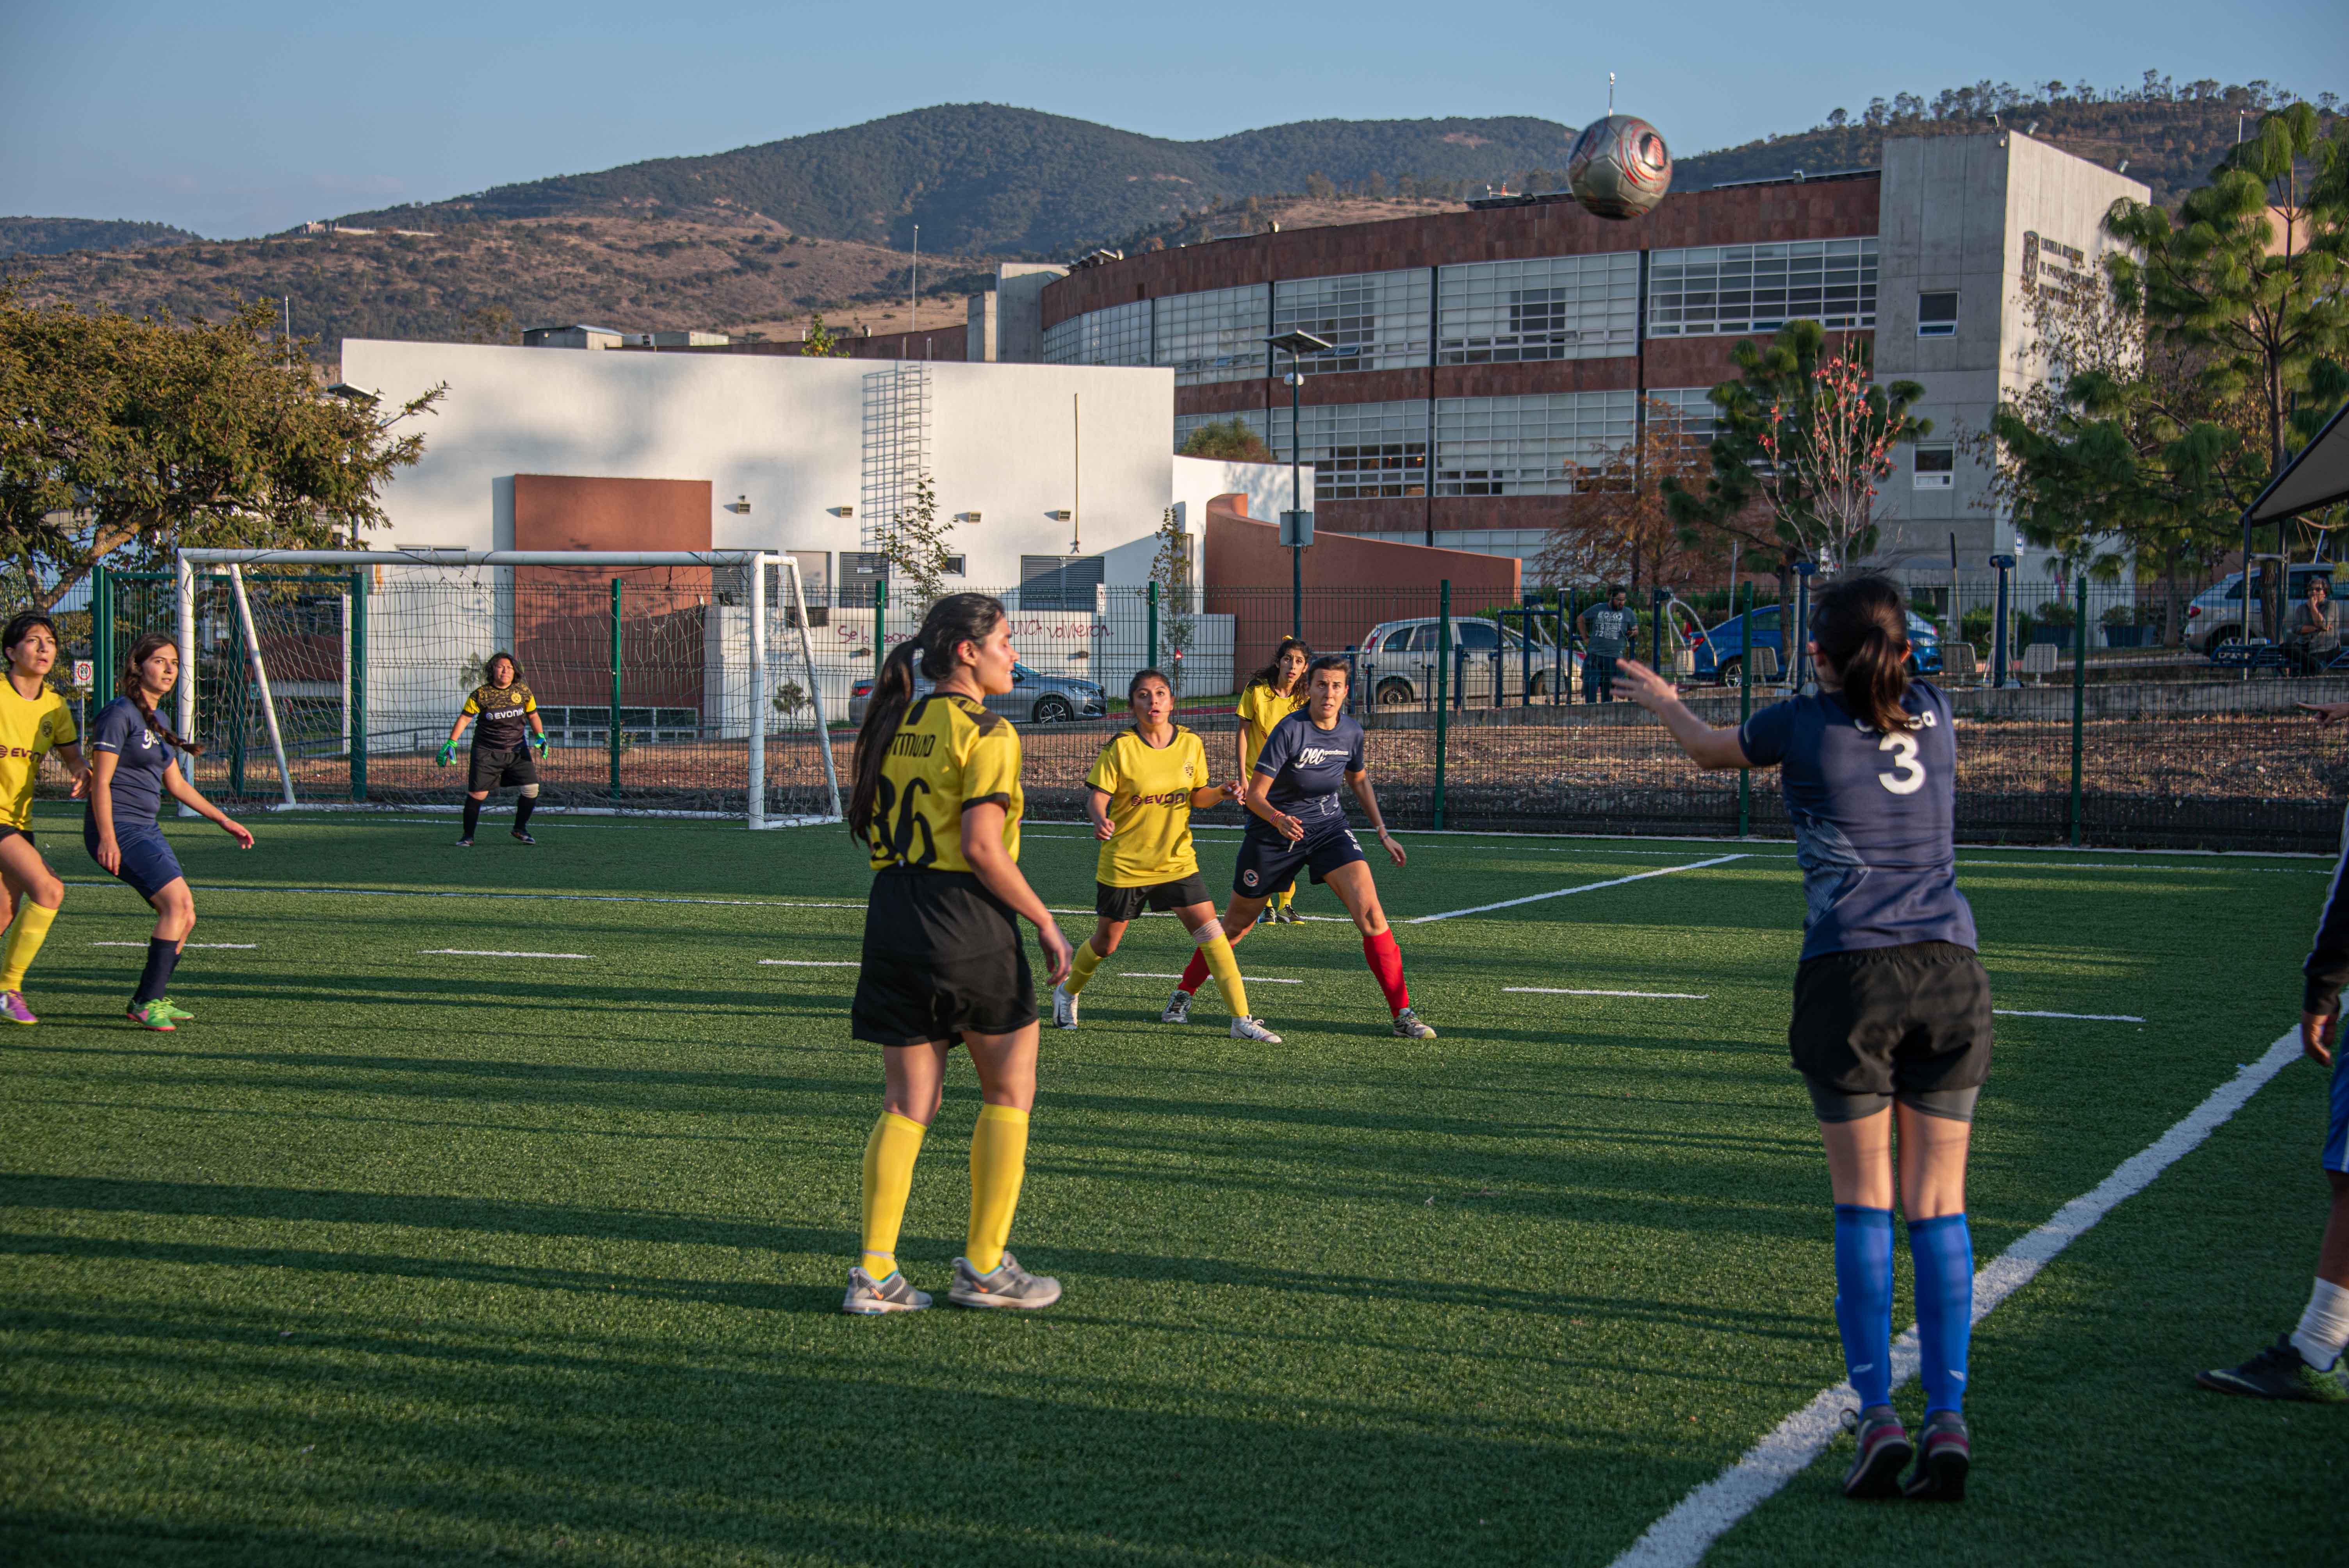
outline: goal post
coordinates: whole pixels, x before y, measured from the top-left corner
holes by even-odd
[[[191,548],[177,552],[172,576],[173,634],[182,663],[174,711],[181,735],[226,740],[230,761],[211,761],[209,778],[246,795],[266,792],[285,806],[347,799],[451,810],[450,780],[430,760],[492,651],[512,652],[537,697],[551,748],[541,775],[548,809],[738,819],[753,830],[841,820],[842,804],[826,704],[828,680],[809,632],[815,624],[796,558],[770,551],[565,552],[415,549],[296,550]],[[246,786],[247,762],[277,774],[267,789]],[[656,582],[623,575],[647,568],[678,568]],[[527,576],[512,568],[570,568]],[[266,733],[265,757],[247,744]]]

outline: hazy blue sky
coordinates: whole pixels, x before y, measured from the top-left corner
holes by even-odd
[[[0,213],[152,219],[225,238],[274,231],[303,219],[660,156],[723,150],[945,101],[1002,101],[1185,139],[1300,119],[1531,114],[1578,123],[1603,108],[1607,70],[1620,75],[1619,105],[1653,119],[1683,154],[1817,123],[1832,108],[1988,78],[2132,85],[2149,66],[2182,79],[2270,80],[2305,96],[2349,88],[2349,35],[2338,0],[2205,0],[2177,7],[2106,0],[1977,0],[1940,6],[1697,0],[1654,5],[1298,4],[810,4],[760,7],[698,1],[369,5],[127,0],[0,0]]]

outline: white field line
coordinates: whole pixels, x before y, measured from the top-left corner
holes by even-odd
[[[571,953],[501,950],[473,950],[440,949],[437,950],[418,950],[421,955],[447,955],[492,956],[512,958],[592,960],[594,955]]]
[[[761,959],[757,962],[763,966],[830,967],[861,967],[861,961],[813,961],[781,959]]]
[[[1302,985],[1301,979],[1242,975],[1242,980],[1247,985],[1275,984]],[[1149,972],[1116,971],[1112,973],[1136,978],[1179,979],[1181,975],[1174,972]]]
[[[2199,1145],[2302,1052],[2296,1026],[2140,1152],[2122,1163],[2090,1192],[2073,1200],[1976,1273],[1972,1320],[1977,1324],[2117,1206]],[[1857,1401],[1847,1382],[1824,1390],[1804,1408],[1788,1417],[1720,1475],[1693,1490],[1617,1559],[1612,1568],[1693,1568],[1720,1536],[1816,1460],[1840,1431],[1840,1412]],[[1894,1346],[1891,1369],[1895,1389],[1917,1374],[1919,1364],[1917,1330],[1913,1323]]]
[[[2140,1016],[2126,1015],[2094,1015],[2062,1012],[2013,1009],[1993,1009],[1994,1015],[2002,1016],[2064,1019],[2087,1021],[2117,1021],[2142,1024],[2147,1020]]]
[[[1423,923],[1537,903],[1688,871],[1716,866],[1745,858],[1743,854],[1733,853],[1700,861],[1644,872],[1626,876],[1486,904],[1416,917],[1403,923]]]
[[[1709,999],[1709,994],[1661,993],[1625,990],[1511,986],[1502,988],[1507,993],[1666,999]]]
[[[257,948],[258,944],[250,943],[212,943],[200,944],[190,943],[182,944],[187,948],[250,950]],[[143,948],[150,944],[145,942],[116,941],[93,941],[89,945],[106,947]]]
[[[782,909],[865,909],[864,901],[835,902],[702,898],[657,895],[602,895],[531,892],[450,891],[321,886],[286,887],[222,885],[193,889],[210,894],[291,894],[367,897],[399,897],[701,905]],[[67,886],[129,889],[127,884],[110,880],[65,881]]]

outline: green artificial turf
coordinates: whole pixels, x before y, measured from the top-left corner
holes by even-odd
[[[1169,919],[1142,920],[1086,995],[1084,1029],[1048,1035],[1016,1250],[1068,1287],[1051,1312],[844,1319],[834,1311],[855,1242],[858,1152],[878,1103],[879,1063],[846,1032],[856,958],[865,873],[842,833],[539,817],[527,851],[492,816],[468,853],[447,819],[263,819],[256,851],[174,825],[202,918],[188,953],[173,994],[198,1019],[167,1036],[120,1022],[149,921],[135,896],[98,878],[63,815],[40,820],[70,897],[27,989],[44,1024],[0,1038],[0,1550],[28,1563],[900,1563],[970,1553],[1072,1563],[1609,1562],[1655,1518],[1838,1377],[1826,1172],[1782,1043],[1802,904],[1787,846],[1411,836],[1412,865],[1378,874],[1433,1043],[1394,1040],[1351,927],[1337,920],[1258,931],[1240,949],[1254,1006],[1288,1044],[1233,1042],[1211,989],[1183,1030],[1155,1021],[1187,945]],[[2191,1387],[2195,1366],[2240,1359],[2297,1315],[2321,1223],[2322,1076],[2301,1065],[1982,1325],[1974,1358],[1975,1495],[1961,1510],[1843,1504],[1840,1447],[1722,1541],[1713,1560],[2304,1561],[2342,1482],[2345,1411],[2235,1403]],[[2001,1007],[2144,1016],[2140,1025],[2005,1017],[1976,1140],[1970,1209],[1985,1261],[2154,1140],[2295,1016],[2298,959],[2325,882],[2318,861],[1983,851],[1962,856]],[[941,1293],[962,1237],[975,1086],[959,1060],[917,1172],[901,1255],[916,1284]],[[1073,937],[1089,931],[1092,846],[1079,828],[1032,823],[1022,861]],[[1742,852],[1730,862],[1429,924],[1410,919]],[[1516,985],[1698,993],[1702,1000],[1513,994]],[[1228,874],[1230,834],[1202,835],[1210,885]],[[430,954],[445,947],[587,954],[507,959]]]

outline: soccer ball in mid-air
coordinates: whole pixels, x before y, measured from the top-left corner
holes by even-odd
[[[1661,135],[1645,120],[1631,116],[1612,114],[1583,129],[1570,150],[1568,169],[1570,186],[1580,205],[1596,215],[1614,221],[1633,218],[1650,211],[1669,190],[1673,165]]]

